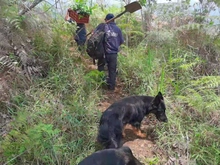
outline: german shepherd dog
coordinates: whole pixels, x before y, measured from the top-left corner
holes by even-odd
[[[78,164],[79,165],[144,165],[136,159],[132,153],[131,149],[129,147],[123,146],[123,147],[116,149],[106,149],[98,151],[94,153],[87,157]]]
[[[166,122],[167,122],[167,117],[165,113],[166,108],[165,105],[163,97],[161,92],[157,92],[159,93],[154,97],[150,96],[132,96],[126,97],[114,103],[107,108],[103,113],[100,120],[97,141],[100,143],[106,148],[117,148],[121,147],[121,143],[122,137],[124,137],[125,136],[124,129],[127,124],[131,124],[133,132],[139,137],[144,138],[146,138],[146,134],[142,133],[142,132],[140,128],[141,126],[141,122],[145,116],[146,116],[150,113],[153,113],[159,121]]]

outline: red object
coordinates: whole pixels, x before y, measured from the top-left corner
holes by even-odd
[[[89,15],[85,16],[83,16],[79,14],[75,11],[71,9],[68,9],[69,15],[75,22],[76,20],[76,23],[88,23],[89,21]]]

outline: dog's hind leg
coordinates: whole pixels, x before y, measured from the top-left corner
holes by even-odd
[[[118,134],[118,135],[113,134],[115,135],[111,135],[110,141],[110,145],[106,148],[119,148],[123,145],[121,143],[122,135]]]
[[[146,133],[142,133],[142,131],[140,130],[141,129],[134,126],[132,126],[132,129],[133,131],[138,137],[145,138],[147,137]]]
[[[124,139],[126,135],[125,132],[126,125],[125,125],[122,130],[122,136]]]
[[[114,129],[112,133],[112,140],[111,138],[112,143],[116,144],[115,147],[116,148],[118,148],[122,146],[122,141],[124,129],[123,125],[120,120],[116,120],[114,127]]]
[[[117,129],[114,129],[114,131],[110,130],[109,132],[110,142],[108,147],[106,148],[120,148],[121,147],[121,143],[122,135],[120,130],[122,130],[118,127]]]

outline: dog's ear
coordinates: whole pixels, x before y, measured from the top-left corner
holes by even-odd
[[[155,105],[159,105],[163,99],[162,93],[160,92],[158,92],[158,93],[155,97],[153,101],[154,106]]]
[[[163,96],[161,92],[159,91],[157,95],[159,97],[161,97],[159,98],[163,100]]]

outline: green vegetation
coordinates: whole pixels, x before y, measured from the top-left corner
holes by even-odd
[[[72,9],[75,11],[77,11],[77,13],[83,16],[91,15],[94,8],[95,7],[92,7],[88,5],[88,1],[86,0],[75,0],[73,3]]]
[[[10,100],[6,102],[1,101],[0,108],[8,111],[13,119],[8,127],[8,132],[0,136],[0,163],[13,165],[28,164],[68,164],[75,165],[88,155],[96,151],[96,144],[97,126],[101,113],[98,109],[97,105],[103,97],[102,92],[103,78],[104,74],[97,71],[88,70],[88,56],[80,54],[77,50],[76,45],[71,43],[74,30],[71,24],[64,23],[62,19],[45,23],[43,19],[40,25],[38,19],[32,20],[29,16],[20,18],[16,17],[16,13],[6,14],[2,12],[0,15],[10,18],[8,24],[15,32],[32,38],[33,56],[44,60],[48,67],[48,75],[44,78],[35,78],[31,83],[22,78],[11,81],[12,89]],[[118,26],[125,27],[127,23],[132,33],[125,33],[124,27],[122,32],[129,38],[133,38],[127,46],[124,45],[119,55],[119,79],[125,83],[124,89],[130,95],[135,94],[154,95],[160,90],[164,95],[167,108],[168,124],[159,124],[154,128],[157,139],[155,140],[158,147],[165,156],[183,164],[214,165],[220,165],[220,105],[219,88],[220,84],[219,69],[220,40],[218,36],[210,36],[204,31],[206,25],[197,26],[184,24],[172,29],[172,26],[156,29],[146,32],[135,27],[142,27],[141,21],[138,22],[134,15],[127,15],[117,20]],[[166,163],[158,157],[153,158],[145,158],[144,163],[149,164]],[[6,1],[0,5],[0,9],[7,5]],[[91,19],[97,20],[96,16],[91,15]],[[14,50],[9,50],[12,55]],[[181,16],[177,18],[181,21]],[[105,13],[107,10],[99,13]],[[3,68],[3,62],[0,67]]]

